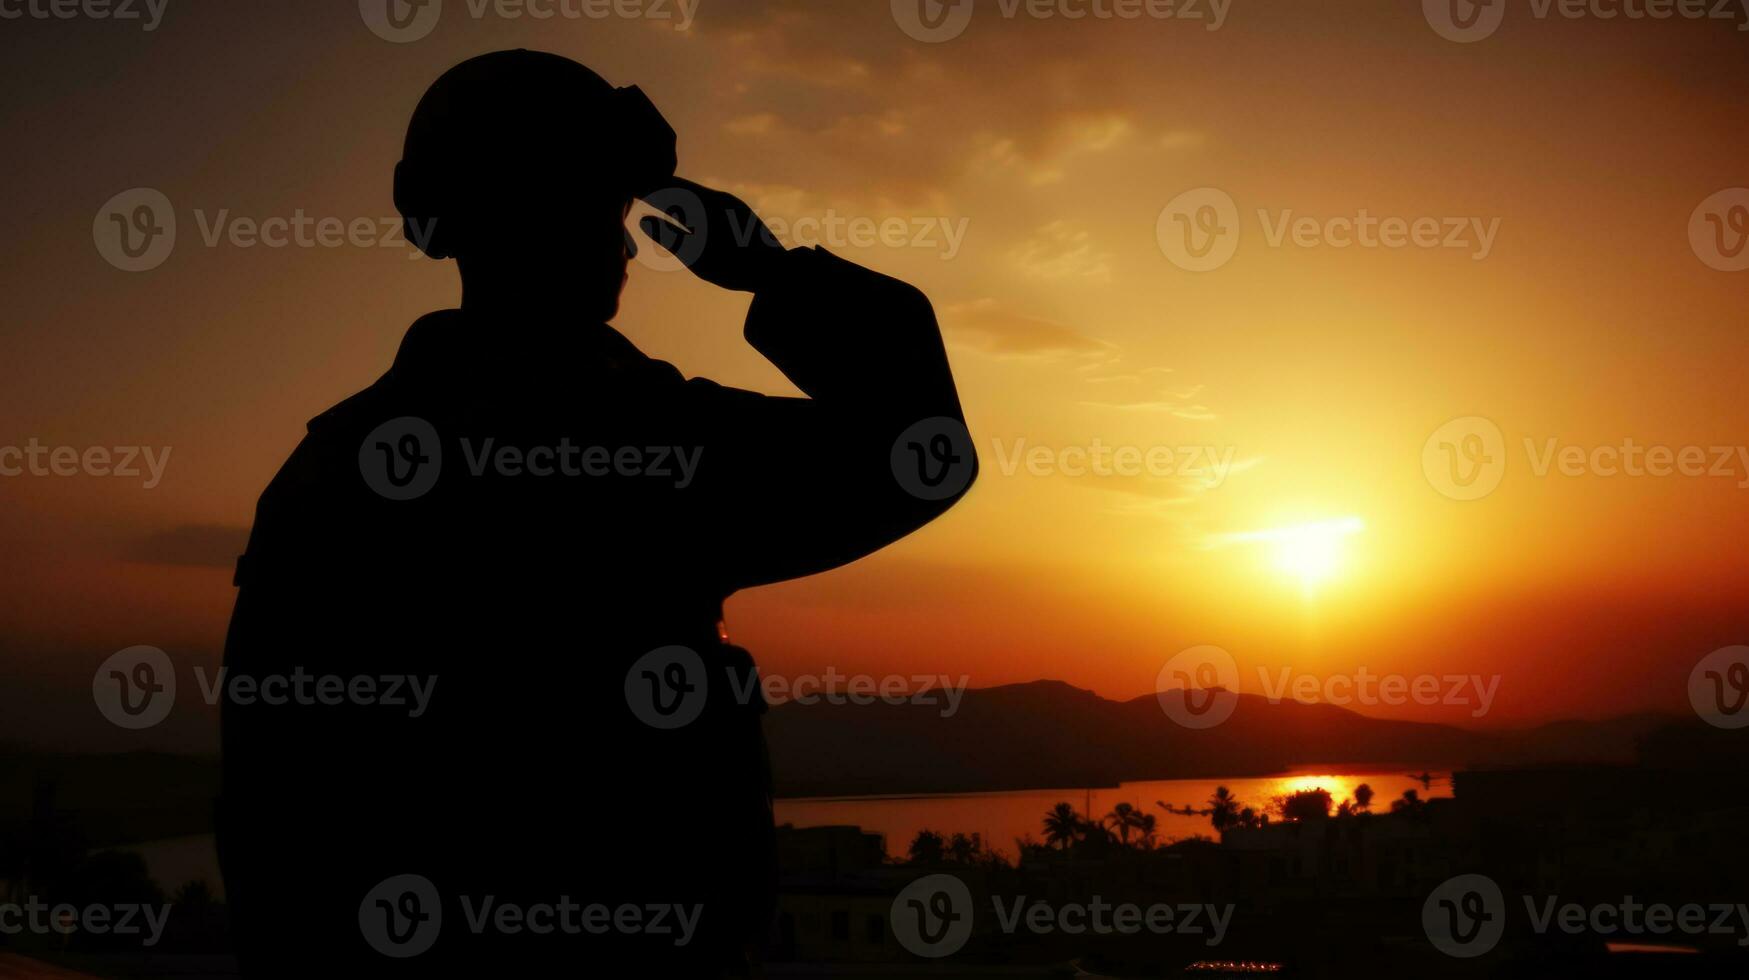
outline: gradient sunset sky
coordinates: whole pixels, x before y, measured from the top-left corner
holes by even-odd
[[[1697,206],[1720,191],[1749,186],[1749,36],[1737,21],[1538,18],[1514,1],[1493,37],[1457,44],[1433,30],[1420,3],[1233,0],[1224,20],[1011,17],[981,0],[965,33],[941,44],[908,37],[886,2],[702,0],[685,31],[675,20],[506,17],[449,0],[429,37],[397,45],[370,31],[356,3],[170,1],[156,30],[117,21],[0,20],[9,177],[0,186],[8,232],[0,265],[0,445],[171,447],[161,485],[122,478],[0,477],[0,740],[116,741],[90,702],[91,671],[118,648],[150,643],[185,665],[216,666],[232,601],[230,571],[260,492],[315,414],[381,375],[411,320],[459,299],[454,269],[397,247],[208,247],[201,230],[219,217],[391,218],[390,177],[412,105],[441,70],[475,53],[517,46],[560,52],[648,93],[679,131],[682,174],[738,193],[782,230],[800,218],[910,219],[934,230],[910,244],[827,244],[837,253],[923,288],[941,316],[984,473],[967,501],[922,533],[845,570],[736,597],[728,625],[768,673],[948,674],[981,686],[1052,677],[1119,699],[1145,694],[1177,651],[1210,643],[1234,654],[1246,690],[1260,692],[1257,672],[1500,675],[1493,708],[1356,706],[1366,713],[1494,726],[1653,709],[1686,712],[1689,670],[1711,649],[1749,641],[1749,458],[1721,478],[1537,474],[1524,446],[1738,446],[1749,442],[1749,274],[1709,267],[1688,234]],[[648,353],[731,385],[794,392],[739,336],[748,297],[635,264],[617,327]],[[1269,221],[1360,214],[1498,222],[1490,250],[1272,245]],[[1091,446],[1201,447],[1232,463],[1223,480],[1003,472],[1015,451]],[[176,251],[150,272],[118,271],[94,247],[93,218],[112,196],[138,186],[163,191],[178,215]],[[1450,419],[1488,418],[1503,434],[1508,465],[1498,490],[1476,501],[1448,498],[1423,471],[1423,444]],[[1162,209],[1193,188],[1216,188],[1237,203],[1241,236],[1231,261],[1209,272],[1180,269],[1159,242]],[[212,745],[210,719],[186,714],[130,744]]]

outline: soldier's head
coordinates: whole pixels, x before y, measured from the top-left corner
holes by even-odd
[[[616,89],[584,65],[556,55],[517,49],[474,57],[445,72],[428,90],[414,111],[395,176],[395,196],[409,239],[434,258],[456,258],[468,291],[520,291],[532,299],[563,294],[586,315],[606,320],[616,313],[631,247],[623,225],[632,198],[659,185],[674,169],[674,134],[637,88]]]

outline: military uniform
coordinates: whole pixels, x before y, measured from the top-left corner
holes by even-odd
[[[373,976],[498,966],[524,973],[657,966],[696,976],[729,970],[768,927],[774,892],[771,804],[752,660],[721,633],[722,602],[737,590],[832,569],[882,548],[942,513],[970,481],[976,463],[963,439],[944,465],[961,466],[952,495],[913,492],[895,473],[901,435],[927,420],[963,419],[932,309],[918,290],[815,249],[784,254],[782,276],[754,297],[745,336],[809,397],[772,397],[685,377],[601,324],[544,333],[539,351],[516,348],[498,328],[458,310],[430,314],[412,325],[388,374],[322,415],[260,499],[224,660],[231,676],[370,679],[374,696],[332,696],[309,703],[224,702],[220,850],[246,971],[255,976],[356,968]],[[703,907],[692,939],[644,933],[478,928],[485,896],[520,907],[554,903]],[[383,881],[409,874],[429,882],[441,902],[441,926],[427,952],[372,943],[374,901],[390,926],[419,909],[371,896]],[[394,677],[431,685],[424,712],[383,702]],[[672,666],[673,648],[694,654],[704,682]],[[683,696],[698,699],[681,725],[670,714]],[[665,447],[669,473],[652,464]]]

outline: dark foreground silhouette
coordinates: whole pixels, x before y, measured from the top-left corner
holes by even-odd
[[[322,414],[260,500],[225,654],[231,681],[248,677],[277,698],[226,696],[218,839],[244,970],[249,976],[392,975],[490,967],[490,975],[592,974],[630,967],[652,976],[736,973],[770,930],[775,878],[769,786],[750,656],[726,642],[721,603],[737,590],[828,570],[874,552],[944,512],[972,480],[975,463],[932,308],[918,290],[817,250],[784,250],[739,200],[674,177],[673,133],[637,89],[615,90],[586,68],[559,57],[517,50],[472,59],[442,76],[415,110],[395,191],[411,237],[433,257],[455,257],[463,279],[462,308],[421,317],[380,381]],[[634,198],[688,203],[668,212],[684,225],[644,224],[706,282],[754,293],[744,335],[808,396],[775,398],[684,377],[610,329],[632,248],[623,226]]]

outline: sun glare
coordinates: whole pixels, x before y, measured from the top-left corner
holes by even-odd
[[[1365,524],[1357,516],[1226,535],[1222,541],[1232,543],[1255,543],[1266,547],[1271,566],[1298,583],[1309,594],[1336,576],[1343,568],[1346,555],[1346,539],[1364,530]]]

